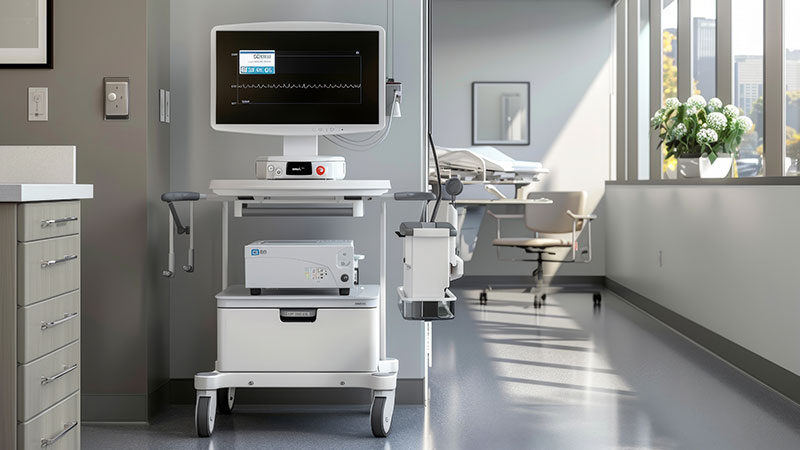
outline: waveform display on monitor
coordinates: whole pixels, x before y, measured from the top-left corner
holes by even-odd
[[[269,83],[263,84],[259,83],[257,84],[245,84],[233,85],[232,88],[239,89],[304,89],[308,90],[321,89],[361,89],[363,85],[359,84],[335,83]]]
[[[236,62],[237,72],[235,80],[230,86],[235,92],[235,100],[232,104],[252,105],[257,104],[360,104],[362,100],[362,57],[359,51],[311,52],[283,51],[279,49],[240,49],[230,55]]]

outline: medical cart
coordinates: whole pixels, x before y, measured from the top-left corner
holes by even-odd
[[[212,180],[209,189],[216,195],[208,200],[221,201],[222,225],[222,291],[217,294],[217,358],[214,371],[198,373],[194,379],[196,394],[195,420],[198,436],[208,437],[213,433],[216,413],[231,413],[237,388],[363,388],[372,390],[370,421],[373,434],[377,437],[386,436],[390,429],[394,407],[398,360],[386,357],[386,202],[380,197],[391,189],[389,180],[256,180]],[[364,201],[373,199],[381,201],[378,235],[380,242],[380,278],[378,284],[360,284],[347,295],[317,293],[287,294],[282,292],[253,295],[243,285],[228,285],[228,231],[231,211],[236,218],[261,217],[364,217]]]

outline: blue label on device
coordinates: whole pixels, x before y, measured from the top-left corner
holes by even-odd
[[[239,50],[239,72],[241,75],[272,74],[276,74],[275,59],[275,50]]]

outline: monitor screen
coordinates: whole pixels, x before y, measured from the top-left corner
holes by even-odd
[[[379,124],[380,119],[380,56],[379,52],[380,40],[377,31],[342,30],[332,31],[246,30],[218,30],[216,34],[216,123],[238,125],[327,124]]]

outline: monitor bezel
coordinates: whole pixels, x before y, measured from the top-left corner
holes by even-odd
[[[284,22],[269,22],[219,25],[212,28],[210,38],[211,45],[210,64],[210,124],[212,129],[218,131],[265,135],[288,136],[317,136],[375,132],[383,130],[386,124],[385,108],[386,102],[384,85],[385,85],[385,54],[386,36],[383,27],[376,25],[324,22],[286,21]],[[216,35],[217,31],[377,31],[379,37],[378,104],[377,109],[378,123],[373,124],[221,124],[216,122],[216,60]]]

